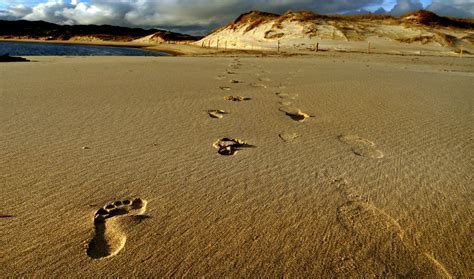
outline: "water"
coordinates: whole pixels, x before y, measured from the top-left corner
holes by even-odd
[[[133,48],[119,47],[95,46],[89,45],[68,45],[58,44],[38,43],[16,42],[0,42],[0,55],[7,54],[7,53],[12,56],[166,56],[170,54],[159,52]]]

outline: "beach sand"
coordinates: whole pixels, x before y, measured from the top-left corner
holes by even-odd
[[[472,58],[350,54],[340,54],[297,57],[30,57],[31,63],[0,64],[0,167],[1,171],[0,204],[0,272],[1,276],[76,277],[130,276],[223,277],[385,277],[468,278],[474,274],[473,213],[473,98],[474,64]]]

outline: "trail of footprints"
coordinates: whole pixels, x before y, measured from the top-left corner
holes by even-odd
[[[278,102],[280,106],[279,111],[281,111],[293,121],[301,123],[314,116],[294,106],[294,102],[298,99],[298,94],[293,94],[284,92],[288,87],[281,83],[277,86],[278,90],[275,94],[278,98]],[[354,155],[374,159],[380,159],[384,157],[383,152],[377,149],[372,141],[360,137],[356,135],[339,135],[338,140],[348,146]],[[285,131],[277,135],[283,142],[292,142],[301,136],[293,132]],[[241,69],[242,64],[239,58],[235,58],[229,65],[230,69],[226,70],[227,75],[235,75],[237,70]],[[235,102],[249,101],[252,98],[238,95],[226,95],[223,100]],[[207,110],[209,117],[217,119],[222,119],[227,112],[219,109]],[[261,70],[261,73],[257,73],[259,82],[271,82],[271,79],[261,75],[269,73],[268,71]],[[218,153],[222,155],[232,155],[236,153],[229,150],[231,148],[227,146],[227,151],[219,149]],[[290,72],[287,78],[288,83],[301,70]],[[264,83],[249,83],[250,86],[255,87],[268,88]],[[230,84],[239,84],[244,82],[236,79],[229,79]],[[230,91],[233,89],[229,86],[220,86],[219,88],[224,91]],[[226,75],[218,75],[216,78],[220,80],[227,79]],[[258,65],[257,68],[262,69]]]
[[[383,268],[366,271],[377,277],[384,276],[395,277],[452,278],[442,265],[427,253],[420,250],[405,238],[405,232],[399,223],[392,217],[369,202],[363,200],[346,179],[337,178],[332,181],[345,200],[336,210],[336,219],[342,227],[354,236],[360,247],[364,247],[361,251],[351,252],[349,257],[345,257],[336,263],[333,269],[338,277],[357,277],[361,275],[359,268],[365,266],[366,261],[375,261],[378,266]],[[374,142],[356,135],[338,135],[337,139],[349,149],[354,155],[374,159],[381,159],[385,156],[376,146]],[[298,95],[281,92],[286,86],[279,85],[280,92],[275,93],[281,106],[279,110],[284,113],[292,120],[298,122],[303,122],[313,116],[292,105],[298,99]],[[229,156],[244,148],[254,147],[239,139],[221,138],[212,145],[217,149],[219,154]],[[291,142],[300,137],[297,133],[285,131],[279,134],[280,139],[286,142]],[[234,96],[226,96],[225,100],[242,101],[244,97]],[[269,81],[268,79],[260,78],[259,81]]]
[[[368,254],[355,256],[342,259],[333,266],[333,270],[341,277],[359,277],[358,265],[369,258],[373,258],[386,268],[383,274],[374,274],[380,276],[407,277],[450,278],[450,275],[442,265],[427,253],[421,251],[412,244],[406,240],[404,230],[396,220],[369,202],[363,200],[346,179],[342,178],[331,179],[330,183],[340,192],[345,202],[336,209],[336,218],[343,228],[355,235],[361,246],[365,245],[364,240],[371,238]],[[121,225],[127,221],[139,221],[147,217],[145,214],[147,202],[140,198],[112,202],[96,211],[94,218],[94,227],[93,236],[87,246],[87,255],[93,259],[102,259],[111,257],[118,254],[124,247],[127,239]],[[338,140],[349,147],[355,155],[376,159],[381,159],[384,155],[373,142],[355,135],[339,135]],[[298,95],[279,92],[275,94],[280,100],[280,110],[295,121],[302,122],[313,116],[291,106]],[[240,139],[223,137],[212,144],[219,154],[225,156],[231,156],[244,149],[256,147]],[[292,142],[301,136],[296,133],[290,132],[281,132],[278,137],[285,142]],[[206,110],[210,118],[221,119],[229,112],[219,109]],[[237,58],[231,65],[232,70],[227,70],[227,74],[236,74],[233,70],[240,69],[241,64]],[[225,96],[224,100],[235,101],[241,101],[250,100],[250,98],[238,96]],[[231,87],[221,87],[222,90],[231,90]],[[217,79],[226,79],[224,77],[218,75]],[[280,84],[279,89],[285,89]]]
[[[253,145],[249,144],[242,140],[237,138],[229,138],[225,137],[220,139],[213,143],[213,147],[217,149],[218,154],[225,156],[230,156],[236,154],[240,150],[247,148],[254,147]],[[236,70],[239,70],[242,65],[239,58],[233,60],[229,66],[231,69],[226,70],[227,75],[233,75],[237,74]],[[227,112],[223,110],[219,109],[214,109],[206,111],[211,118],[222,119]],[[226,95],[223,99],[227,101],[237,102],[248,101],[252,98],[236,95]],[[235,79],[231,79],[228,81],[232,84],[239,84],[243,83],[243,81]],[[219,89],[226,91],[230,91],[233,89],[228,86],[220,86]],[[227,77],[224,75],[218,75],[216,79],[222,80]]]

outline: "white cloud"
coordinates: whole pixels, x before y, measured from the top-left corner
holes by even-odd
[[[78,0],[49,0],[49,1],[37,4],[27,13],[17,13],[12,5],[5,10],[0,12],[0,18],[5,18],[7,14],[9,19],[42,20],[62,24],[66,23],[85,24],[108,24],[132,26],[211,26],[225,23],[235,18],[240,14],[252,10],[261,10],[280,13],[290,9],[297,10],[311,10],[323,13],[335,13],[361,9],[369,5],[383,4],[383,0],[336,0],[332,1],[318,0],[222,0],[92,0],[88,3]]]

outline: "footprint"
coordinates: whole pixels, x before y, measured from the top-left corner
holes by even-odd
[[[280,101],[279,104],[283,106],[291,106],[292,104],[292,102],[291,101],[287,101],[283,100],[284,101]]]
[[[295,140],[295,139],[299,137],[299,135],[295,133],[288,132],[284,132],[280,134],[279,133],[279,137],[284,141],[287,142],[291,142]]]
[[[247,97],[237,96],[233,96],[229,95],[231,96],[225,96],[224,98],[225,100],[234,101],[242,101],[251,100],[251,98]]]
[[[237,83],[242,83],[242,81],[232,79],[231,81],[230,79],[230,83],[236,84]]]
[[[229,70],[225,71],[227,72],[227,74],[231,75],[236,74],[236,72]]]
[[[262,77],[257,79],[260,81],[267,82],[269,82],[272,80],[270,78]]]
[[[218,148],[218,153],[226,156],[233,155],[243,148],[247,148],[254,147],[253,145],[250,145],[243,141],[239,139],[226,138],[222,138],[215,142],[213,145],[217,150]]]
[[[376,159],[380,159],[384,157],[382,151],[376,149],[373,142],[355,135],[341,135],[337,137],[340,141],[350,146],[352,151],[356,155]]]
[[[219,87],[221,90],[230,91],[231,89],[231,88],[226,86],[221,86]]]
[[[227,79],[226,78],[226,76],[224,75],[217,75],[215,78],[219,80]]]
[[[267,86],[263,84],[259,83],[251,83],[250,85],[253,87],[267,88]]]
[[[116,201],[105,206],[97,211],[94,217],[94,235],[89,244],[87,250],[87,255],[92,258],[95,259],[107,258],[118,254],[120,250],[124,247],[126,240],[126,236],[121,232],[117,221],[126,217],[130,217],[139,218],[136,220],[140,220],[147,216],[143,215],[146,209],[147,202],[139,198],[132,200]]]
[[[442,264],[437,261],[426,253],[421,251],[411,244],[405,239],[405,233],[398,222],[390,216],[378,208],[367,202],[357,200],[353,200],[345,203],[337,209],[337,221],[348,230],[353,232],[359,241],[366,258],[360,261],[374,260],[384,267],[383,274],[378,274],[386,277],[441,278],[452,278]]]
[[[290,94],[278,92],[276,93],[275,93],[278,97],[282,99],[287,99],[294,100],[299,96],[296,94]]]
[[[211,118],[215,118],[219,119],[223,118],[224,115],[229,113],[222,110],[208,110],[207,112]]]
[[[290,117],[291,119],[295,121],[302,122],[308,118],[313,117],[313,116],[303,112],[299,109],[291,107],[281,107],[279,110],[286,113],[286,115]]]
[[[13,215],[5,214],[0,214],[0,218],[8,218],[15,217]]]
[[[351,200],[338,208],[337,213],[338,221],[345,227],[356,231],[359,233],[381,232],[385,235],[383,236],[391,238],[395,236],[401,239],[404,239],[404,232],[398,222],[369,203],[358,200]]]

